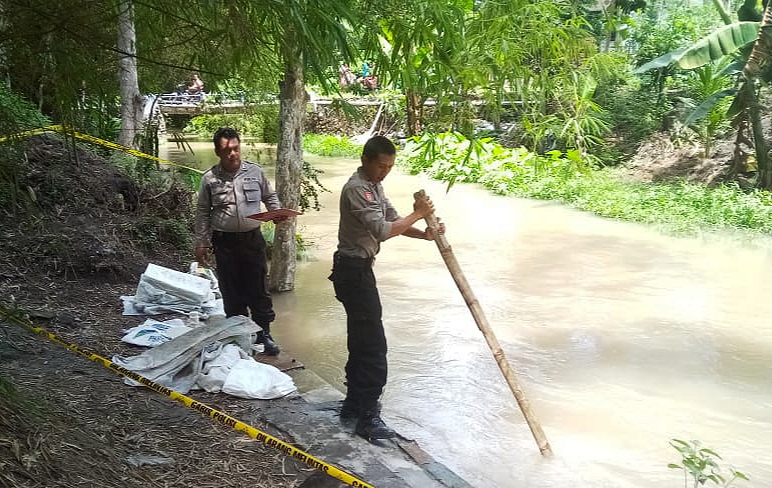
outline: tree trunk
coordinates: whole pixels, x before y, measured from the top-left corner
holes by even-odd
[[[723,21],[725,25],[730,25],[732,22],[731,16],[730,16],[721,0],[713,0],[712,2],[714,6],[718,12]]]
[[[409,136],[413,136],[418,135],[421,131],[422,116],[423,104],[420,95],[413,90],[409,89],[406,92],[407,131]]]
[[[757,185],[767,190],[772,190],[772,169],[769,162],[762,124],[758,99],[755,94],[755,90],[753,86],[753,80],[746,81],[749,87],[748,89],[754,91],[754,98],[749,109],[750,118],[753,137],[755,153],[757,161],[759,174]]]
[[[302,148],[303,123],[305,115],[306,102],[303,75],[303,62],[301,53],[286,56],[286,69],[284,79],[281,83],[279,122],[279,135],[277,147],[276,180],[277,194],[283,207],[297,209],[299,201],[303,155]],[[296,219],[291,219],[276,226],[273,248],[269,286],[271,290],[282,292],[294,289],[296,265]]]
[[[737,96],[745,96],[747,100],[755,151],[759,170],[757,185],[768,190],[772,190],[772,170],[769,159],[761,119],[759,99],[756,90],[756,79],[761,70],[761,66],[772,57],[772,36],[767,33],[768,27],[772,26],[772,2],[768,2],[765,8],[757,39],[750,54],[743,71],[745,78],[741,91]],[[746,89],[748,94],[743,93]]]
[[[7,88],[10,92],[11,86],[11,75],[8,66],[9,66],[8,59],[8,48],[6,44],[2,43],[0,46],[0,76],[2,78],[1,82],[6,85]],[[6,10],[7,10],[6,6],[2,3],[0,3],[0,31],[5,31],[8,27],[9,24]]]
[[[139,91],[136,54],[136,36],[134,22],[133,5],[131,0],[119,0],[119,24],[117,46],[119,53],[119,77],[121,100],[121,127],[118,140],[119,144],[137,149],[138,145],[137,136],[141,130],[144,100]]]

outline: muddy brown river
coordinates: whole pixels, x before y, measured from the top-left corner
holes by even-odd
[[[433,199],[438,214],[447,225],[447,237],[552,446],[555,458],[542,458],[504,378],[433,243],[400,237],[385,242],[375,264],[389,346],[389,381],[383,398],[385,419],[402,434],[415,439],[436,458],[477,487],[682,487],[684,475],[666,466],[681,459],[669,443],[671,438],[696,439],[721,454],[726,464],[751,476],[751,483],[739,481],[736,486],[764,487],[772,482],[772,305],[766,287],[772,275],[772,247],[768,240],[715,235],[698,238],[668,237],[649,227],[603,219],[548,202],[498,197],[474,185],[456,185],[447,194],[442,183],[393,171],[383,184],[387,194],[403,215],[410,212],[413,191],[424,188]],[[311,259],[298,265],[295,291],[274,296],[277,318],[273,331],[279,343],[342,392],[346,357],[344,308],[335,300],[328,276],[337,235],[339,190],[358,165],[357,160],[306,157],[324,173],[320,181],[333,192],[323,194],[323,210],[298,217],[299,231],[312,244]],[[195,157],[168,146],[161,157],[208,166],[217,162],[209,143],[194,143]],[[271,152],[260,155],[271,174]]]

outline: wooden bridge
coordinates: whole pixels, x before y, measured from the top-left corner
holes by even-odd
[[[204,114],[239,114],[247,112],[249,107],[253,107],[257,105],[278,105],[280,100],[276,97],[268,98],[261,100],[247,100],[244,94],[204,93],[197,94],[177,93],[168,93],[159,95],[148,95],[145,107],[145,120],[161,118],[168,115],[193,117]],[[372,106],[381,107],[384,102],[375,98],[344,98],[345,103],[355,106]],[[340,103],[340,99],[320,98],[312,94],[307,102],[315,112],[319,106],[330,105],[334,103]],[[436,105],[436,100],[429,99],[424,102],[425,107]],[[473,100],[472,105],[481,105],[485,102],[480,100]],[[506,100],[501,105],[508,106],[513,104]]]
[[[174,93],[169,93],[154,97],[150,100],[148,100],[149,104],[155,104],[157,111],[164,115],[185,115],[194,116],[204,114],[232,114],[243,113],[247,105],[244,97],[221,94],[210,94],[202,93],[196,94]]]
[[[263,105],[279,105],[279,99],[275,98],[258,101],[247,101],[245,97],[240,95],[200,93],[202,94],[168,93],[169,94],[153,95],[148,97],[147,105],[151,109],[164,115],[185,115],[194,116],[204,114],[236,114],[245,112],[248,106]],[[346,102],[355,106],[379,106],[383,103],[378,100],[358,99],[350,99]],[[318,105],[328,105],[335,103],[333,99],[311,97],[308,101],[315,111]]]

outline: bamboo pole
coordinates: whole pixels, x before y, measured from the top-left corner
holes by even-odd
[[[426,224],[434,232],[435,242],[443,259],[463,297],[485,339],[523,414],[540,451],[543,456],[552,456],[552,451],[549,443],[527,400],[511,367],[481,307],[464,275],[444,234],[438,232],[440,227],[437,217],[432,213],[425,217]],[[416,200],[421,200],[427,198],[423,189],[413,195]]]

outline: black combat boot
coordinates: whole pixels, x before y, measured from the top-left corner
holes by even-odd
[[[369,441],[376,439],[389,439],[395,437],[396,432],[387,426],[380,416],[380,405],[376,402],[372,403],[368,402],[369,404],[363,407],[354,432]]]
[[[264,349],[263,354],[271,356],[275,356],[280,353],[280,349],[270,334],[270,326],[266,325],[262,326],[262,330],[257,333],[256,343],[260,343],[264,345]]]
[[[340,417],[341,421],[346,421],[355,420],[359,418],[361,412],[360,403],[356,398],[351,396],[347,396],[344,400],[341,407],[340,413]]]

